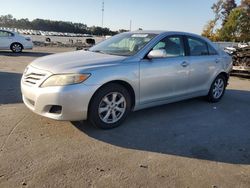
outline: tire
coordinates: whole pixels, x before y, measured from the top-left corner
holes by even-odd
[[[22,44],[18,43],[14,43],[10,46],[10,50],[11,48],[12,52],[17,53],[21,53],[23,49],[23,48]]]
[[[102,87],[96,92],[91,100],[89,110],[89,121],[95,126],[102,129],[111,129],[119,126],[125,120],[131,109],[131,97],[129,93],[126,88],[121,85],[113,83],[108,84]]]
[[[223,96],[224,95],[227,83],[226,78],[222,75],[218,75],[220,76],[217,76],[215,80],[213,82],[210,88],[209,92],[207,96],[208,101],[214,103],[219,102]]]

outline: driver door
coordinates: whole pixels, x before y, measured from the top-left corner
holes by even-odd
[[[187,56],[185,56],[184,44],[182,36],[168,36],[159,42],[153,49],[154,50],[162,49],[166,51],[166,57],[160,58],[145,59],[140,62],[140,103],[143,104],[171,99],[175,98],[180,97],[187,94],[189,78],[189,74],[190,70],[188,64],[189,66],[189,60]]]

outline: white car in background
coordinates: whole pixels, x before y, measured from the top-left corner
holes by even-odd
[[[5,30],[0,30],[0,50],[11,50],[15,53],[23,52],[21,51],[24,49],[32,49],[33,47],[33,43],[30,37],[27,37],[19,35],[18,33]]]

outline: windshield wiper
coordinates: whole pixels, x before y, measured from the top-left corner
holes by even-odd
[[[95,50],[91,52],[99,53],[106,54],[104,51],[100,50]]]

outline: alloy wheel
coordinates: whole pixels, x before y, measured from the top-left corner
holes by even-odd
[[[104,122],[109,124],[114,123],[115,123],[120,120],[123,116],[126,110],[126,100],[124,96],[121,93],[117,92],[113,92],[104,96],[101,101],[99,105],[98,112],[100,119]]]
[[[17,52],[21,52],[22,48],[20,44],[14,44],[12,47],[12,49],[13,51],[19,53]]]
[[[220,98],[222,95],[224,91],[225,87],[224,80],[222,78],[218,78],[214,83],[213,93],[213,97],[216,99]]]

